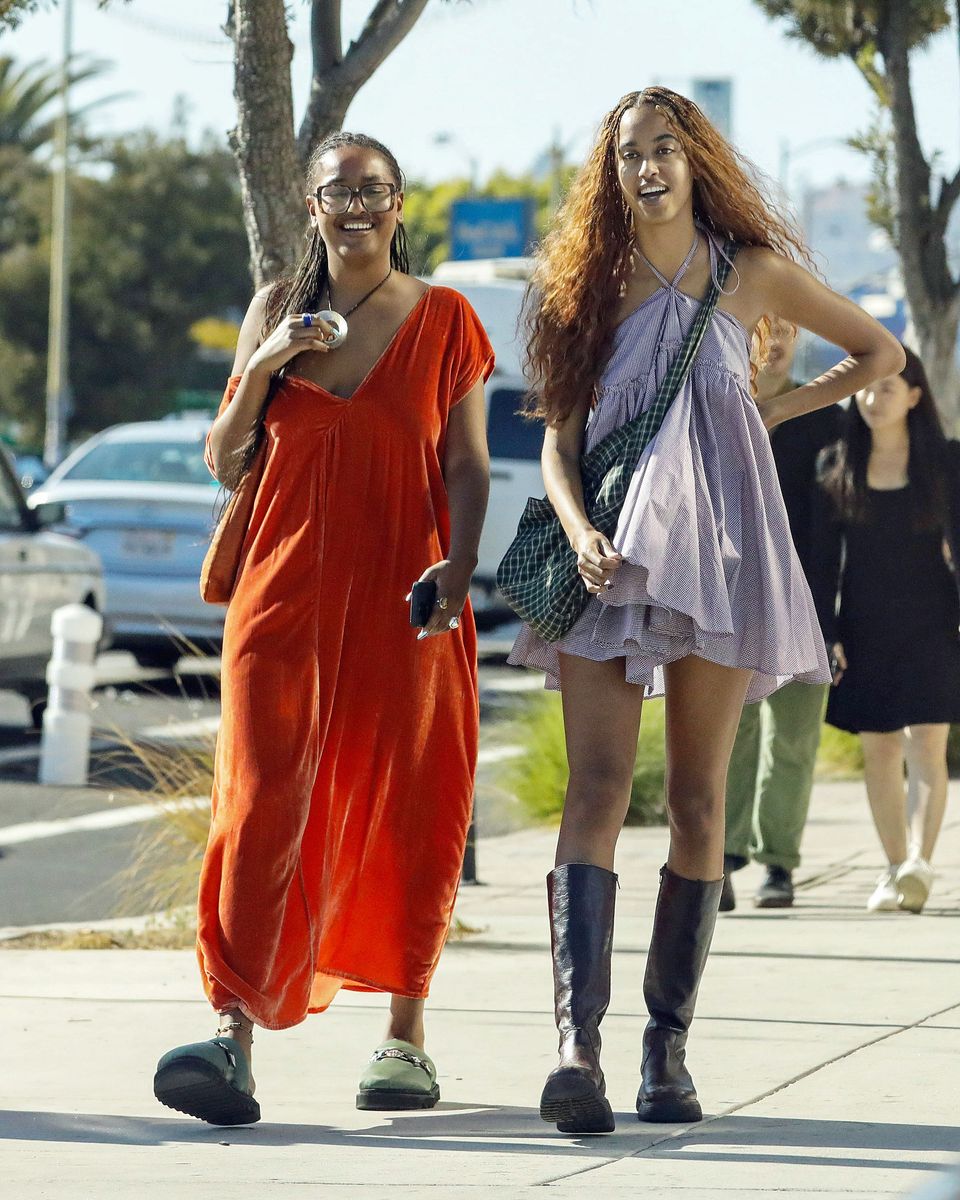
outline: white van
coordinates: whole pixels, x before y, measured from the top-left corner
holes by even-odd
[[[521,343],[518,326],[525,285],[521,273],[529,260],[491,260],[441,264],[429,282],[459,290],[474,307],[492,342],[497,359],[495,370],[486,386],[488,439],[491,461],[491,488],[488,509],[479,549],[479,560],[471,595],[479,626],[488,627],[513,616],[495,585],[496,570],[515,533],[528,496],[543,495],[540,456],[544,427],[519,415],[526,388],[521,368]],[[505,278],[497,269],[502,261],[515,275]]]

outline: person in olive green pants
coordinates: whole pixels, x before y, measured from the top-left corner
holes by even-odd
[[[792,872],[800,862],[800,843],[807,814],[828,687],[793,682],[760,703],[745,706],[730,762],[726,795],[725,876],[719,911],[729,911],[736,906],[731,874],[753,859],[767,866],[766,877],[753,902],[759,907],[789,907],[793,901]],[[802,567],[808,572],[812,553],[812,522],[818,457],[824,448],[840,437],[841,410],[832,405],[776,427],[771,433],[771,443],[793,538]],[[780,320],[773,322],[767,344],[767,361],[755,380],[759,402],[800,385],[790,375],[794,357],[796,330]]]
[[[727,779],[725,854],[726,877],[752,860],[766,865],[768,874],[754,901],[760,907],[787,907],[792,901],[792,871],[799,865],[801,840],[808,812],[815,762],[829,685],[817,686],[791,682],[763,701],[745,707],[732,752]],[[724,900],[732,899],[732,886],[726,886]]]

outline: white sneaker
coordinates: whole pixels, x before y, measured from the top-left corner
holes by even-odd
[[[866,907],[868,912],[889,911],[897,911],[900,906],[900,896],[897,881],[899,867],[891,864],[878,878],[876,888],[867,901]]]
[[[935,873],[930,864],[920,856],[910,858],[900,866],[895,878],[895,886],[899,893],[899,908],[919,914],[925,905],[934,881]]]

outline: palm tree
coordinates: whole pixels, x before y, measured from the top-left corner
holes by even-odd
[[[17,148],[30,157],[46,153],[52,145],[56,126],[56,116],[50,111],[59,91],[60,69],[40,62],[19,66],[12,57],[0,54],[0,149]],[[73,68],[69,82],[74,85],[103,74],[110,65],[103,60],[88,60]],[[95,105],[88,105],[74,113],[85,112]],[[105,103],[102,98],[93,104]]]

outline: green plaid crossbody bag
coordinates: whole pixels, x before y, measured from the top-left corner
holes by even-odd
[[[497,585],[512,609],[545,640],[553,643],[565,635],[578,619],[590,598],[577,569],[577,557],[548,498],[530,497],[527,502],[515,538],[497,570]],[[718,264],[716,279],[712,281],[691,327],[651,407],[607,436],[580,459],[586,514],[593,527],[610,539],[615,533],[629,483],[644,450],[655,437],[696,356],[739,246],[728,240]]]

